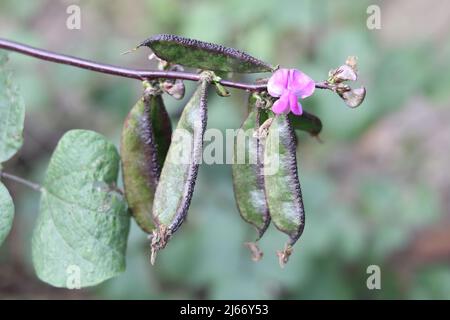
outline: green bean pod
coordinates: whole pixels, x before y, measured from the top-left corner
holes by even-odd
[[[290,122],[294,130],[298,130],[308,132],[312,136],[318,136],[322,129],[322,123],[320,119],[316,116],[303,110],[303,113],[300,117],[289,112],[288,117]]]
[[[190,205],[198,171],[199,165],[201,161],[203,148],[203,138],[206,127],[207,119],[207,95],[208,81],[203,81],[194,93],[184,109],[172,138],[172,142],[167,155],[156,190],[152,214],[157,227],[152,236],[152,263],[154,263],[155,256],[157,251],[165,247],[167,242],[173,234],[180,227],[186,216]]]
[[[154,230],[154,224],[152,216],[152,209],[154,197],[161,171],[171,140],[172,129],[170,119],[163,102],[161,95],[146,95],[139,100],[131,110],[126,118],[122,132],[121,141],[121,149],[122,171],[125,194],[130,210],[135,220],[143,231],[150,233]]]
[[[232,172],[234,192],[237,206],[241,216],[244,220],[255,227],[258,233],[258,239],[261,238],[270,223],[270,216],[265,193],[263,167],[262,163],[263,151],[263,145],[261,139],[258,134],[258,130],[264,119],[265,112],[255,106],[257,99],[251,94],[248,101],[249,108],[249,115],[243,123],[235,140],[233,157]]]
[[[273,66],[253,57],[246,53],[235,49],[216,44],[169,34],[159,34],[151,37],[141,43],[138,47],[147,46],[152,49],[155,55],[162,59],[171,63],[179,64],[187,67],[191,67],[206,70],[229,72],[249,73],[270,72],[274,70]]]
[[[296,140],[293,128],[287,115],[282,114],[275,116],[269,129],[265,146],[264,161],[265,185],[268,205],[272,220],[275,226],[281,231],[285,233],[289,236],[289,240],[284,251],[280,253],[280,262],[283,266],[292,250],[292,247],[301,235],[303,231],[305,223],[305,215],[300,184],[298,177],[296,154]]]

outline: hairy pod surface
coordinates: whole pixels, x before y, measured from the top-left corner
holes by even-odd
[[[131,212],[134,218],[141,229],[150,234],[154,229],[154,224],[152,216],[152,209],[154,197],[163,164],[165,160],[170,144],[172,131],[170,119],[163,102],[161,95],[146,95],[138,101],[128,114],[123,127],[121,141],[121,152],[123,180],[126,198]]]
[[[159,34],[151,37],[141,43],[138,47],[145,46],[150,47],[156,56],[171,63],[179,64],[184,66],[206,70],[243,73],[249,73],[270,72],[274,70],[272,66],[241,51],[216,44],[201,41],[168,34]]]
[[[268,204],[272,220],[276,227],[289,236],[288,246],[292,246],[302,234],[305,222],[305,215],[300,184],[298,177],[296,154],[296,138],[288,116],[283,114],[275,116],[269,130],[266,142],[264,158],[265,164],[265,185]],[[267,163],[277,163],[277,170],[271,169],[267,171]]]
[[[235,140],[233,157],[232,172],[234,192],[237,206],[241,216],[244,220],[255,227],[258,233],[258,239],[261,238],[270,223],[270,216],[265,193],[263,167],[263,145],[258,133],[260,125],[264,120],[265,112],[256,107],[256,98],[252,95],[249,96],[249,115],[243,123]]]
[[[186,216],[190,205],[198,171],[199,165],[201,161],[203,148],[203,138],[206,127],[207,119],[207,95],[208,81],[203,81],[194,93],[184,109],[172,138],[172,142],[167,155],[156,190],[153,208],[153,217],[158,229],[153,233],[152,244],[152,257],[156,252],[164,247],[171,236],[180,227]]]

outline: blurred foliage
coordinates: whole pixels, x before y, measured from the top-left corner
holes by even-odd
[[[131,229],[127,256],[127,269],[124,274],[96,288],[76,292],[51,288],[35,279],[30,262],[30,233],[37,214],[37,195],[17,185],[8,184],[17,206],[13,231],[0,252],[0,297],[85,297],[137,299],[206,298],[262,299],[365,298],[450,298],[449,278],[450,234],[450,178],[448,172],[450,138],[450,69],[449,19],[434,24],[450,6],[446,1],[428,7],[426,16],[419,1],[333,1],[329,0],[251,1],[150,0],[146,1],[77,1],[82,13],[82,30],[65,29],[66,7],[74,1],[22,1],[5,0],[0,3],[0,36],[49,49],[99,61],[142,68],[151,67],[146,48],[125,56],[118,55],[153,34],[172,33],[235,47],[273,64],[300,68],[317,80],[326,78],[328,70],[342,64],[348,55],[359,56],[360,81],[369,89],[364,104],[357,110],[348,109],[339,98],[328,92],[319,92],[304,101],[304,107],[321,117],[324,127],[321,145],[307,135],[301,136],[298,158],[307,216],[305,231],[285,269],[280,270],[275,253],[287,239],[271,226],[260,244],[266,256],[258,263],[252,262],[243,242],[253,239],[254,231],[241,220],[234,203],[230,167],[226,165],[202,166],[188,219],[165,250],[159,256],[155,267],[150,267],[148,239],[134,223]],[[62,133],[74,128],[97,130],[118,143],[123,119],[140,94],[141,85],[137,82],[46,63],[12,53],[11,64],[27,105],[24,147],[16,157],[4,166],[7,170],[42,182],[49,157]],[[210,95],[208,127],[222,130],[239,127],[246,113],[244,93],[234,90],[230,99]],[[374,31],[366,28],[367,6],[375,2],[381,6],[383,28]],[[368,290],[366,268],[372,264],[380,265],[382,272],[382,290]],[[166,97],[168,112],[176,119],[183,103]],[[436,225],[443,229],[442,235],[435,230]],[[7,274],[10,265],[19,266]],[[192,91],[192,84],[187,84],[188,93]],[[408,16],[402,13],[407,6]]]

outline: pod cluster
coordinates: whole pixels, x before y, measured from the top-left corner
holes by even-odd
[[[218,85],[217,76],[211,71],[241,72],[265,72],[274,70],[270,65],[235,49],[170,35],[159,35],[147,39],[138,46],[149,46],[167,69],[179,64],[204,70],[197,88],[182,111],[175,130],[172,131],[171,121],[165,108],[162,96],[164,92],[180,99],[184,93],[184,85],[163,79],[146,82],[143,96],[130,111],[123,127],[121,143],[122,170],[125,194],[132,215],[142,230],[148,233],[151,240],[151,262],[154,263],[157,252],[164,248],[186,218],[192,197],[203,152],[203,140],[207,122],[207,92],[210,84]],[[256,241],[262,236],[271,222],[290,237],[284,250],[279,253],[281,263],[285,263],[292,250],[292,246],[300,236],[304,228],[305,216],[297,170],[295,129],[306,131],[317,137],[322,127],[320,119],[306,112],[300,117],[272,114],[268,108],[274,99],[264,93],[250,93],[248,101],[248,114],[235,141],[232,170],[235,197],[239,212],[244,220],[255,227],[258,233]],[[260,259],[263,255],[254,241],[246,244],[252,250],[254,260]]]
[[[270,101],[263,102],[265,98],[257,94],[251,94],[249,98],[249,113],[241,127],[242,133],[249,141],[245,142],[236,135],[232,169],[235,197],[238,209],[243,219],[255,227],[258,233],[257,241],[261,238],[271,221],[275,227],[289,236],[289,240],[284,249],[278,253],[280,264],[285,265],[292,251],[292,247],[301,235],[305,224],[305,214],[298,174],[296,153],[297,141],[294,128],[300,130],[306,131],[313,135],[318,135],[321,130],[321,121],[316,117],[307,113],[301,117],[296,117],[292,122],[292,116],[284,115],[274,115],[265,107]],[[253,255],[254,260],[261,258],[262,254],[256,243],[246,243]],[[238,157],[245,151],[245,156]]]

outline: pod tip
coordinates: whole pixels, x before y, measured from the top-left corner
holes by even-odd
[[[259,247],[256,242],[245,242],[244,245],[249,249],[251,253],[251,257],[252,261],[257,262],[261,260],[263,256],[263,253]]]
[[[121,55],[125,55],[133,52],[137,50],[139,47],[134,47],[136,48],[133,48],[121,53]]]
[[[286,244],[284,249],[281,251],[277,251],[277,255],[279,260],[280,267],[282,268],[286,265],[289,260],[290,255],[292,254],[293,250],[292,246],[288,244]]]
[[[170,236],[170,233],[166,227],[162,226],[160,226],[157,230],[153,231],[152,235],[151,236],[151,245],[150,243],[151,251],[151,255],[150,259],[151,265],[154,265],[155,263],[158,251],[159,251],[165,247]]]

